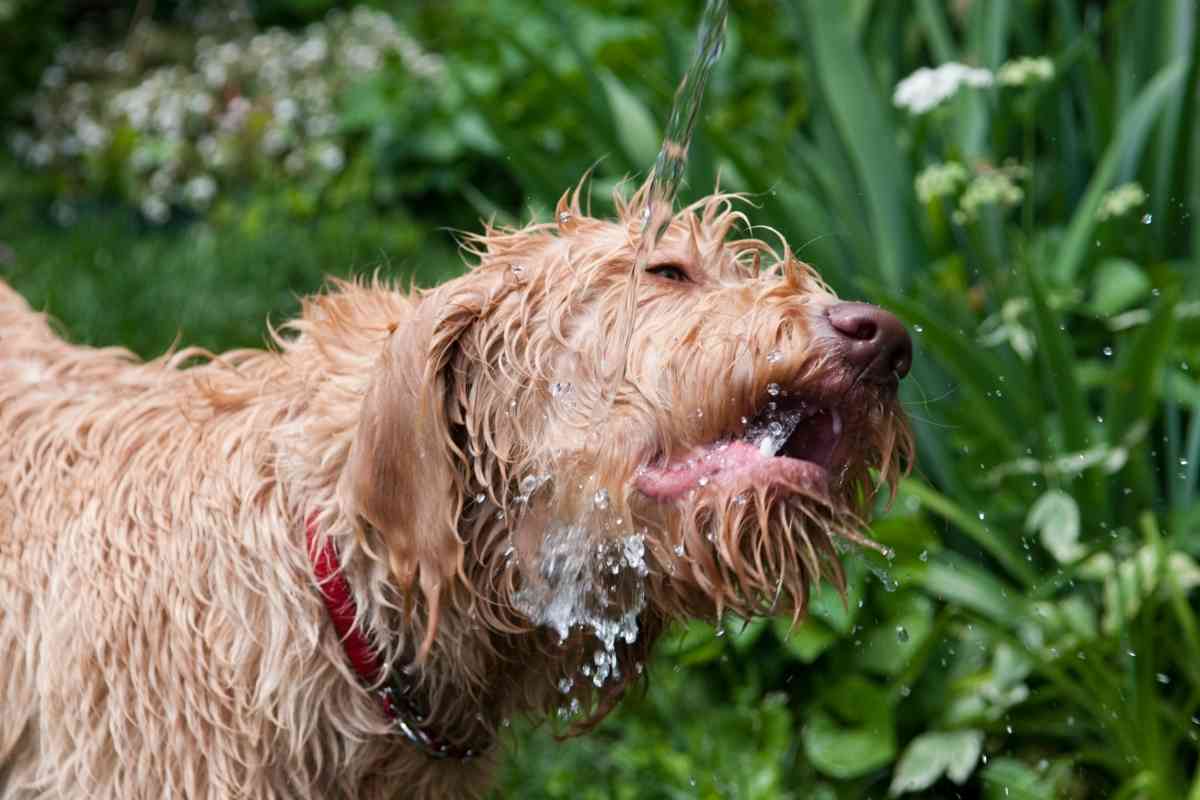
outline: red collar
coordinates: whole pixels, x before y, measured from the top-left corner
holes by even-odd
[[[348,582],[342,572],[339,557],[332,541],[326,540],[323,547],[318,545],[317,515],[314,511],[307,520],[307,547],[319,591],[352,669],[364,685],[372,688],[379,698],[384,714],[403,737],[433,758],[471,759],[487,749],[457,745],[428,730],[426,724],[428,715],[416,700],[413,683],[403,680],[403,675],[388,675],[387,667],[364,633],[355,626],[357,607]]]

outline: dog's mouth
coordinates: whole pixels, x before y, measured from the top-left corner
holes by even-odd
[[[692,492],[712,488],[735,494],[765,486],[782,486],[812,494],[828,494],[830,475],[839,465],[844,429],[843,415],[835,406],[815,400],[792,397],[778,397],[771,400],[752,418],[743,417],[739,430],[673,460],[661,459],[639,471],[635,485],[642,493],[659,501],[677,500]]]

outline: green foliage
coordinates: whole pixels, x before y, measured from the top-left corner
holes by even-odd
[[[727,49],[713,76],[688,173],[690,197],[721,186],[753,193],[755,220],[777,227],[840,293],[885,304],[909,322],[918,353],[904,397],[918,434],[919,465],[871,531],[893,556],[848,555],[846,598],[820,588],[805,621],[692,622],[659,652],[645,694],[631,698],[591,736],[556,745],[546,729],[520,731],[498,795],[520,797],[955,797],[1200,797],[1200,565],[1200,136],[1200,20],[1191,0],[1143,4],[872,2],[756,2],[735,3]],[[697,4],[588,0],[550,6],[530,0],[457,0],[453,3],[393,4],[393,13],[445,66],[434,81],[419,82],[396,60],[338,94],[338,131],[348,162],[334,187],[276,186],[242,190],[163,229],[148,230],[125,208],[81,200],[74,227],[49,225],[45,192],[32,182],[19,214],[0,219],[0,236],[17,254],[3,274],[90,340],[159,351],[176,335],[215,347],[256,342],[263,313],[284,314],[320,274],[391,262],[430,281],[458,267],[434,226],[472,227],[478,215],[514,220],[545,211],[593,163],[596,206],[623,175],[645,173],[692,44]],[[991,75],[917,112],[894,102],[894,87],[920,67],[957,60]]]

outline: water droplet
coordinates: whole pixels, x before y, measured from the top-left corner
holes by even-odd
[[[919,556],[919,560],[924,563],[924,562],[928,562],[929,554],[927,550],[922,550]]]
[[[979,511],[978,514],[978,519],[982,521],[985,520],[985,516],[986,516],[984,511]]]
[[[483,493],[479,493],[475,495],[474,499],[477,504],[482,504],[486,499],[486,495]]]
[[[913,326],[914,333],[915,332],[919,334],[923,333],[924,329],[921,325],[918,324]]]
[[[1142,224],[1147,225],[1151,224],[1153,219],[1152,214],[1147,213],[1142,216],[1141,220]]]
[[[596,509],[604,510],[608,508],[610,499],[608,491],[605,489],[600,489],[593,495],[593,503]]]
[[[909,633],[904,626],[896,626],[896,632],[897,640],[901,643],[907,643],[910,638]]]
[[[902,697],[906,698],[910,696],[912,692],[911,688],[906,685],[905,686],[901,686],[899,691],[901,696]]]
[[[530,475],[525,477],[520,483],[520,490],[523,495],[528,495],[534,491],[540,485],[541,481],[537,476]]]
[[[568,223],[572,219],[572,215],[568,212],[563,211],[558,216],[558,223],[561,225]]]
[[[770,396],[774,397],[779,395],[781,390],[778,383],[770,383],[767,387],[767,391]]]
[[[1160,672],[1156,674],[1156,678],[1157,682],[1161,684],[1166,685],[1170,683],[1170,677],[1164,673]]]
[[[573,679],[570,677],[563,677],[558,684],[559,691],[564,694],[568,693],[572,690],[574,683]]]
[[[674,547],[673,551],[675,555],[679,557],[683,557],[685,553],[684,545],[681,543]]]
[[[707,476],[703,476],[698,479],[698,485],[702,487],[707,486],[711,480]]]
[[[517,264],[513,264],[510,268],[512,272],[517,279],[519,281],[523,279],[525,269],[523,265]]]
[[[1112,346],[1105,346],[1102,350],[1103,355],[1106,357],[1111,357],[1114,352]]]
[[[772,364],[777,363],[782,360],[783,356],[782,352],[779,350],[772,350],[766,357],[767,362]]]
[[[558,398],[573,391],[573,384],[566,382],[556,382],[551,385],[550,390],[553,397]]]

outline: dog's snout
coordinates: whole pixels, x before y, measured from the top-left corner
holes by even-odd
[[[838,303],[826,311],[831,327],[842,337],[845,356],[853,364],[861,368],[864,376],[879,381],[888,381],[908,375],[912,360],[912,343],[908,333],[898,318],[881,308],[864,303]]]

